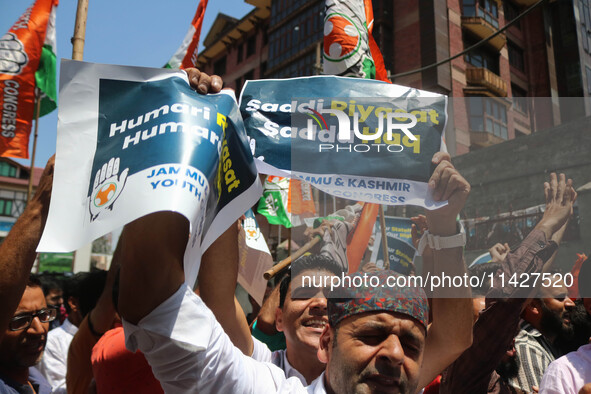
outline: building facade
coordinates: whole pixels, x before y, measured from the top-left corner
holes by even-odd
[[[5,157],[0,157],[0,243],[4,240],[13,225],[26,207],[28,185],[30,173],[30,167],[24,166],[15,161]],[[40,179],[44,168],[33,168],[33,193],[36,188]]]

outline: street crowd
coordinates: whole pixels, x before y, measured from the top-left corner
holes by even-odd
[[[368,262],[357,272],[347,273],[346,255],[328,246],[333,226],[320,226],[315,233],[322,236],[326,246],[292,262],[291,269],[271,285],[262,307],[247,317],[235,296],[239,262],[238,239],[242,229],[239,222],[229,227],[203,254],[196,289],[184,283],[183,260],[189,233],[188,219],[175,212],[157,212],[128,223],[123,230],[108,272],[78,273],[63,280],[30,273],[36,257],[36,250],[47,218],[52,189],[54,157],[47,164],[36,193],[0,247],[0,394],[11,393],[388,393],[591,393],[591,263],[582,261],[575,273],[575,283],[553,282],[551,286],[486,281],[477,288],[462,286],[434,289],[388,286],[388,279],[403,275]],[[447,205],[413,218],[413,241],[422,254],[423,275],[506,275],[553,272],[557,252],[577,198],[572,180],[563,174],[552,173],[540,188],[539,203],[546,202],[543,217],[519,245],[489,244],[492,261],[467,269],[462,252],[466,239],[457,220],[470,194],[470,185],[454,167],[448,154],[440,151],[432,157],[433,172],[428,185],[434,201],[448,201]],[[318,277],[317,283],[326,283],[326,278],[345,274],[375,278],[367,285],[333,288],[303,286],[303,278]],[[217,93],[222,89],[222,79],[188,68],[189,82],[200,94]],[[350,223],[335,226],[345,229]]]

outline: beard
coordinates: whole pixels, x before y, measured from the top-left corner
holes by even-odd
[[[501,361],[497,367],[496,371],[505,382],[513,378],[517,377],[519,369],[519,359],[516,353],[514,356],[509,358],[505,361]]]
[[[570,319],[573,330],[573,335],[569,336],[559,335],[556,340],[555,344],[562,354],[577,350],[581,346],[587,344],[591,335],[591,317],[586,310],[581,299],[575,301],[575,307],[569,311],[568,318]]]
[[[564,314],[561,316],[556,312],[546,307],[542,302],[541,306],[542,312],[540,323],[541,330],[545,336],[550,337],[555,336],[555,341],[568,341],[572,339],[574,332],[573,324],[571,318],[571,314],[569,310],[565,310]],[[570,322],[565,327],[564,322],[564,318],[568,318]]]

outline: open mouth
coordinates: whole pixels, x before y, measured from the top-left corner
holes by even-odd
[[[399,379],[397,378],[387,376],[383,375],[372,375],[365,381],[370,385],[375,386],[381,390],[379,391],[386,391],[397,392],[399,388]]]
[[[319,319],[312,319],[305,321],[302,325],[305,327],[321,329],[324,329],[327,323],[325,320]]]

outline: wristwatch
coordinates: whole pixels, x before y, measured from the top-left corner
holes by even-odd
[[[449,248],[462,247],[466,245],[466,234],[463,226],[461,222],[457,222],[458,224],[459,230],[458,234],[446,237],[434,235],[430,234],[428,230],[424,232],[419,242],[418,249],[418,254],[421,255],[427,245],[434,250],[449,249]]]

